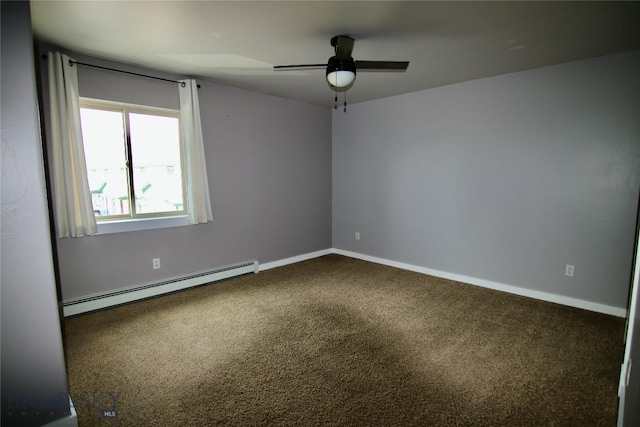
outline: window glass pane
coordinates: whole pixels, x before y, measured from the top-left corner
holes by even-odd
[[[136,201],[136,213],[141,214],[177,211],[183,210],[183,190],[181,164],[179,126],[179,120],[175,117],[156,116],[136,113],[129,113],[129,122],[131,138],[134,186]]]
[[[93,208],[97,217],[111,215],[129,214],[128,179],[126,163],[123,116],[120,111],[109,111],[86,108],[80,108],[82,131],[89,185],[92,195]]]

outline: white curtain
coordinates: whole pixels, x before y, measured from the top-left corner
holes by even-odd
[[[58,237],[78,237],[97,233],[97,226],[93,210],[87,174],[81,128],[77,74],[77,66],[71,66],[69,56],[49,52],[48,61],[50,107],[53,163],[53,187],[56,225]]]
[[[212,213],[205,158],[204,146],[196,81],[191,79],[180,80],[178,85],[179,89],[181,118],[182,124],[182,135],[185,148],[185,171],[187,183],[187,207],[190,224],[205,223],[213,220]]]

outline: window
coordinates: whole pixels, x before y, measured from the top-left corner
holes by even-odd
[[[185,215],[185,189],[183,149],[180,134],[180,111],[137,106],[85,99],[81,99],[80,112],[87,171],[94,212],[99,222],[128,219],[138,219]]]

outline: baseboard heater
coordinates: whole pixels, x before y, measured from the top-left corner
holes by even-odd
[[[258,261],[252,260],[241,263],[222,267],[211,270],[198,272],[182,276],[175,277],[159,281],[92,295],[63,301],[63,312],[65,317],[72,316],[119,305],[132,302],[218,281],[250,273],[257,273],[259,269]]]

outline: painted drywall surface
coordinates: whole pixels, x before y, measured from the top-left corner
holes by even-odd
[[[59,418],[69,409],[65,368],[56,293],[45,186],[44,167],[39,127],[29,7],[29,2],[1,2],[1,66],[2,120],[1,247],[1,278],[2,426],[42,425]],[[47,402],[58,405],[53,416],[46,409]]]
[[[331,247],[331,112],[324,108],[225,86],[200,80],[199,96],[214,221],[207,224],[69,239],[58,239],[58,246],[63,298],[68,299],[254,259],[264,263]],[[179,108],[177,87],[173,84],[81,67],[79,71],[79,87],[81,96],[169,108]],[[94,64],[108,65],[154,75],[158,73],[72,54],[75,59]],[[152,270],[152,258],[161,258],[161,270]]]
[[[505,75],[354,105],[345,114],[339,110],[333,113],[333,247],[424,267],[624,308],[627,303],[638,196],[640,149],[640,52],[632,52]],[[575,277],[565,277],[565,264],[575,265]],[[354,232],[360,232],[361,240],[354,240]]]

